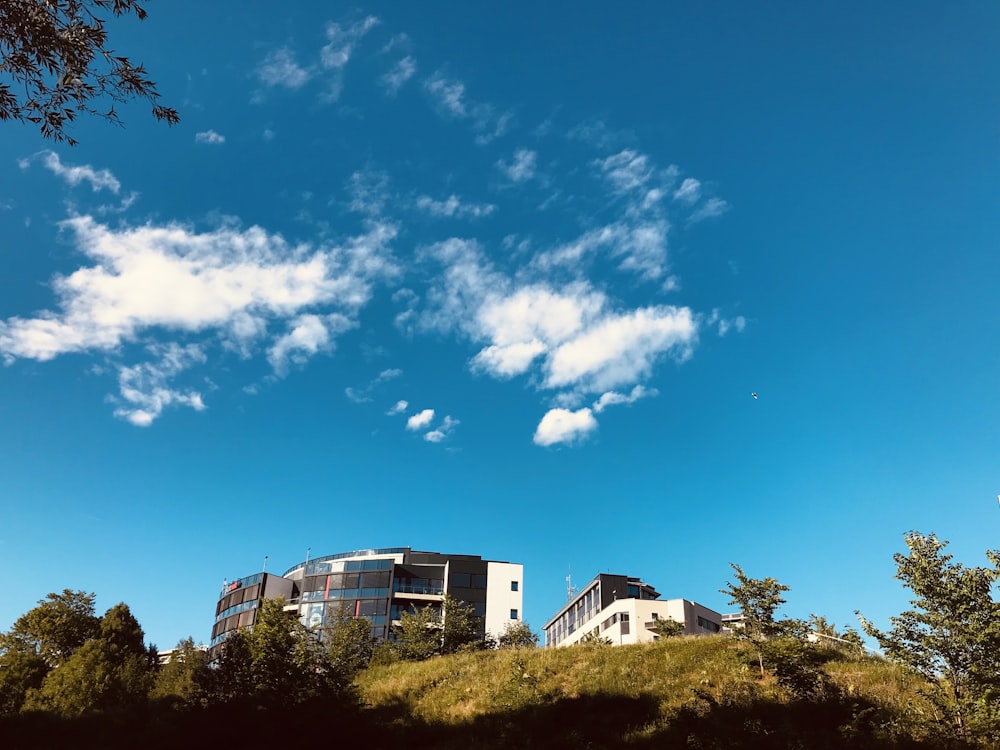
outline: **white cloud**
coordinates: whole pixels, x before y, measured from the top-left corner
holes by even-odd
[[[537,152],[527,149],[518,149],[515,153],[512,162],[497,161],[496,165],[507,178],[514,182],[523,182],[532,179],[536,173]]]
[[[312,356],[321,351],[328,351],[332,348],[334,335],[353,327],[353,323],[343,315],[334,314],[323,316],[305,314],[290,320],[288,332],[277,339],[268,352],[268,359],[278,376],[286,374],[290,363],[302,365]]]
[[[717,198],[712,198],[707,201],[688,218],[688,224],[694,224],[704,220],[720,216],[729,209],[729,204],[724,200]]]
[[[209,130],[196,133],[195,138],[195,143],[209,144],[216,145],[223,144],[226,140],[224,136],[211,129]]]
[[[548,446],[559,443],[574,443],[597,429],[597,423],[590,409],[586,407],[573,412],[562,408],[555,408],[550,410],[543,416],[536,429],[533,440],[535,444],[542,446]]]
[[[416,201],[417,208],[435,217],[463,217],[478,218],[490,215],[497,207],[492,204],[464,203],[454,194],[442,201],[435,200],[427,195],[420,195]]]
[[[326,28],[327,44],[323,46],[320,52],[320,59],[322,66],[326,69],[339,69],[344,67],[350,58],[356,43],[366,34],[380,22],[376,16],[368,16],[363,20],[345,27],[337,23],[328,23]]]
[[[392,416],[397,415],[403,413],[408,409],[409,403],[405,400],[399,400],[391,409],[386,412],[387,415]]]
[[[292,89],[299,89],[313,76],[311,71],[298,65],[291,50],[287,47],[283,47],[268,54],[266,58],[260,63],[256,71],[258,79],[266,86],[273,87],[282,87]]]
[[[465,101],[465,86],[461,82],[448,80],[440,74],[436,74],[424,82],[425,87],[437,104],[442,108],[444,112],[454,117],[463,118],[468,114]]]
[[[436,443],[443,441],[460,422],[450,416],[445,416],[441,424],[433,430],[429,431],[423,436],[425,441]]]
[[[601,413],[610,405],[630,404],[642,398],[657,396],[659,392],[655,389],[646,388],[641,385],[635,385],[628,394],[624,394],[614,391],[609,391],[602,394],[597,401],[593,403],[592,408],[595,413]]]
[[[407,421],[406,429],[413,431],[421,430],[429,426],[434,417],[435,409],[425,409],[420,412],[411,416]]]
[[[57,305],[33,317],[0,319],[0,355],[9,363],[20,357],[44,361],[66,353],[94,351],[119,352],[128,344],[159,340],[163,346],[178,337],[188,342],[200,335],[202,348],[217,342],[245,357],[263,349],[278,373],[320,351],[331,351],[334,337],[354,325],[355,314],[370,299],[373,285],[398,273],[387,246],[396,233],[390,225],[371,224],[366,234],[325,246],[294,245],[256,226],[245,230],[232,226],[201,233],[179,224],[107,227],[88,216],[76,216],[61,223],[73,233],[78,249],[90,262],[67,276],[57,276],[52,283]],[[158,403],[197,403],[164,383],[178,368],[122,365],[122,388],[130,389],[125,401],[136,404],[131,421],[152,420],[160,412],[132,395],[157,392]],[[268,334],[269,321],[286,324],[277,336]],[[137,382],[152,383],[147,389],[136,387]]]
[[[45,151],[40,156],[43,165],[54,174],[61,178],[69,185],[75,186],[85,181],[89,183],[93,192],[106,189],[115,194],[119,193],[121,186],[119,180],[107,169],[96,170],[91,165],[69,165],[63,164],[58,154],[52,151]],[[30,160],[19,160],[19,166],[23,169],[28,167]]]
[[[701,183],[696,179],[687,177],[673,194],[673,199],[689,204],[693,204],[701,197]]]
[[[114,410],[114,415],[140,427],[150,426],[166,407],[174,405],[185,405],[198,411],[205,409],[201,394],[195,391],[182,391],[169,386],[169,380],[193,364],[206,361],[206,356],[200,347],[192,344],[181,346],[175,343],[157,345],[150,348],[153,353],[159,357],[158,361],[143,363],[132,366],[118,366],[118,379],[120,398],[113,400],[124,403]]]
[[[486,371],[497,377],[512,377],[526,372],[530,367],[533,361],[547,350],[546,345],[536,339],[529,342],[518,342],[503,346],[493,345],[484,348],[472,359],[472,365],[474,369]]]
[[[599,392],[637,381],[648,376],[656,359],[669,352],[682,360],[688,357],[696,339],[697,327],[689,307],[658,306],[638,309],[627,313],[609,315],[581,335],[559,346],[548,359],[546,370],[546,384],[550,389],[569,386],[591,392]]]
[[[615,191],[622,193],[631,191],[641,187],[649,180],[651,172],[648,158],[644,155],[630,149],[624,149],[618,153],[596,162]]]
[[[381,83],[391,95],[395,95],[415,74],[417,70],[416,62],[412,56],[406,56],[398,61],[390,71],[381,77]]]

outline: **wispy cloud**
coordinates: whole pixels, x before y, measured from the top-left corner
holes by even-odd
[[[44,167],[63,180],[70,186],[76,186],[83,182],[87,182],[94,193],[105,189],[115,194],[119,193],[121,185],[118,179],[107,169],[96,169],[89,165],[72,165],[64,164],[57,153],[50,150],[42,152],[38,155]],[[18,162],[22,169],[26,169],[30,165],[31,159],[23,159]]]
[[[218,145],[225,143],[225,137],[212,129],[196,133],[195,138],[195,143]]]
[[[688,219],[688,224],[694,224],[712,218],[717,218],[729,210],[729,204],[724,200],[717,198],[711,198],[696,210]]]
[[[543,416],[536,429],[533,440],[535,444],[542,446],[549,446],[560,443],[574,443],[578,442],[597,429],[598,425],[590,409],[584,408],[574,411],[561,408],[556,408],[550,410]]]
[[[358,41],[380,22],[376,16],[369,16],[358,22],[347,25],[331,22],[326,27],[327,44],[322,47],[320,54],[321,65],[326,69],[339,69],[344,67],[348,62]]]
[[[436,200],[426,195],[419,196],[416,201],[417,208],[433,217],[478,218],[488,216],[496,210],[495,204],[476,203],[467,203],[460,200],[456,195],[452,194],[444,200]]]
[[[389,178],[388,174],[380,170],[372,168],[354,171],[348,181],[347,188],[349,195],[349,207],[351,211],[374,218],[382,215],[391,196],[389,189]]]
[[[409,408],[409,403],[405,400],[400,400],[395,403],[393,407],[386,412],[387,416],[392,416],[404,413]]]
[[[426,80],[424,86],[434,101],[445,114],[458,118],[465,118],[468,113],[465,101],[465,85],[459,81],[449,80],[439,73]]]
[[[450,416],[445,416],[441,423],[434,429],[429,431],[424,434],[424,440],[434,443],[439,443],[446,439],[458,424],[460,424],[459,420],[455,419]]]
[[[673,199],[689,204],[693,204],[701,197],[701,184],[697,179],[691,178],[686,178],[678,188],[673,192]]]
[[[602,394],[598,400],[594,402],[592,406],[594,413],[600,413],[610,406],[614,405],[631,404],[643,398],[652,397],[658,395],[658,390],[651,388],[647,388],[641,385],[635,385],[628,394],[623,394],[616,391],[609,391]]]
[[[651,170],[648,158],[644,155],[630,149],[626,149],[604,159],[599,159],[595,162],[613,187],[615,191],[621,193],[633,191],[645,185],[651,177]]]
[[[400,377],[403,373],[402,369],[394,368],[383,370],[373,379],[363,387],[349,387],[345,389],[345,394],[349,400],[359,403],[365,403],[373,400],[373,394],[377,387],[383,383]]]
[[[193,390],[184,391],[170,386],[170,380],[193,364],[205,362],[206,356],[201,348],[193,344],[182,346],[176,343],[169,343],[165,345],[152,345],[149,350],[157,357],[154,361],[128,366],[122,365],[118,367],[118,381],[120,397],[110,399],[120,405],[114,410],[114,415],[140,427],[149,426],[168,406],[183,405],[198,411],[206,409],[201,394]]]
[[[512,160],[508,162],[501,160],[495,163],[499,170],[510,180],[517,183],[526,181],[531,179],[535,176],[537,167],[537,152],[527,149],[518,149],[514,154]]]
[[[295,90],[307,84],[314,72],[300,65],[296,62],[293,51],[286,47],[282,47],[269,53],[256,69],[257,77],[263,85],[270,87],[280,87]]]
[[[394,95],[417,73],[417,65],[415,59],[411,56],[407,56],[397,61],[390,71],[382,76],[380,80],[383,86],[390,95]]]

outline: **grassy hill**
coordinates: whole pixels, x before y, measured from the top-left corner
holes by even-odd
[[[620,647],[596,646],[461,654],[422,662],[369,667],[356,680],[363,706],[362,723],[372,728],[371,744],[412,748],[686,748],[781,747],[825,748],[945,747],[935,736],[932,706],[919,694],[919,681],[899,668],[876,658],[851,658],[832,650],[808,648],[806,661],[777,668],[783,678],[761,677],[753,655],[731,638],[675,638],[653,644]]]
[[[510,650],[478,652],[370,667],[357,676],[352,697],[317,698],[302,704],[265,708],[246,701],[188,709],[157,703],[124,715],[65,718],[39,712],[0,718],[0,749],[71,748],[82,750],[124,747],[163,750],[190,747],[276,748],[296,744],[400,750],[465,750],[650,748],[895,748],[958,748],[940,735],[932,705],[920,694],[920,681],[902,669],[878,659],[854,657],[789,641],[787,650],[772,652],[768,676],[762,678],[753,652],[728,637],[686,637],[640,646],[579,646],[550,650]]]

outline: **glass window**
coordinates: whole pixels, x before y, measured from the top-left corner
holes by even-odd
[[[487,576],[484,574],[472,574],[472,587],[476,589],[483,589],[487,588]]]
[[[451,585],[455,587],[466,588],[471,588],[472,582],[470,574],[466,573],[453,573],[451,576]]]
[[[515,580],[511,582],[511,586],[510,590],[514,592],[520,591],[519,590],[519,582]]]
[[[510,612],[510,619],[514,620],[518,619],[518,610],[516,609],[511,609]]]

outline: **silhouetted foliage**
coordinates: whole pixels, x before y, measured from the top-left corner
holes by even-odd
[[[176,110],[160,105],[156,84],[148,78],[145,68],[109,48],[105,22],[98,14],[109,12],[117,17],[131,14],[142,21],[148,14],[136,0],[0,0],[0,120],[16,120],[37,124],[43,137],[75,145],[76,141],[66,133],[66,127],[82,113],[97,116],[115,124],[122,124],[114,105],[137,97],[151,102],[153,117],[170,125],[180,121]]]

